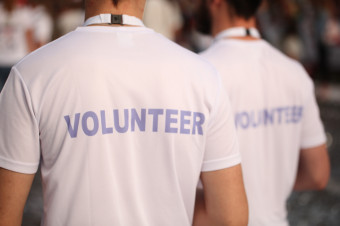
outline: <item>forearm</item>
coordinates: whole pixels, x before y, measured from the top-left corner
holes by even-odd
[[[197,189],[196,194],[196,200],[194,213],[193,226],[198,226],[211,225],[211,222],[209,222],[208,216],[206,211],[204,197],[204,193],[202,189]]]
[[[330,173],[330,166],[328,154],[327,150],[326,145],[322,145],[317,147],[309,149],[301,150],[300,158],[299,163],[297,175],[294,187],[294,190],[300,191],[303,190],[320,190],[325,188],[328,182]]]
[[[217,226],[221,225],[230,226],[246,226],[248,222],[248,206],[242,178],[241,166],[237,164],[237,166],[218,171],[202,173],[202,177],[203,190],[197,190],[193,226]]]
[[[26,200],[34,177],[34,175],[28,175],[17,173],[0,168],[0,226],[20,226],[22,221],[23,212]]]
[[[318,174],[319,173],[315,174],[312,175],[307,173],[308,172],[299,171],[294,185],[294,189],[295,191],[314,190],[321,190],[325,188],[327,184],[328,180],[328,176],[323,176],[322,173]]]
[[[196,198],[196,202],[194,215],[193,226],[238,226],[247,225],[247,217],[248,213],[242,214],[238,217],[237,218],[237,213],[235,212],[236,215],[231,215],[233,216],[228,217],[226,213],[219,215],[221,216],[215,215],[219,211],[215,211],[209,214],[206,209],[204,198],[204,194],[203,190],[199,189],[201,190],[197,190]]]

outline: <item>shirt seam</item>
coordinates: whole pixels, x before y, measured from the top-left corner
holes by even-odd
[[[213,163],[220,162],[227,160],[231,160],[235,158],[240,158],[241,156],[241,155],[237,153],[238,154],[234,154],[228,157],[217,159],[205,161],[204,160],[203,165],[205,164],[209,164]]]
[[[22,76],[18,69],[17,69],[14,65],[13,70],[15,70],[16,74],[19,78],[22,83],[25,90],[26,92],[27,90],[28,96],[25,96],[30,100],[26,102],[29,103],[29,107],[32,112],[34,116],[34,121],[36,128],[39,128],[38,120],[37,120],[39,117],[37,113],[37,112],[34,111],[34,109],[32,101],[32,97],[31,93],[26,84],[25,81]]]
[[[6,162],[11,164],[18,165],[26,167],[35,167],[39,165],[39,161],[38,163],[26,163],[19,161],[12,160],[4,157],[2,156],[0,156],[0,160],[2,160]]]

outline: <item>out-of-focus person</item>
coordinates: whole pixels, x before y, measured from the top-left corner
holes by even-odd
[[[245,185],[249,203],[249,226],[288,226],[286,204],[287,200],[293,190],[319,190],[325,188],[329,179],[330,167],[328,152],[325,144],[326,138],[315,97],[313,82],[300,63],[284,55],[261,38],[256,26],[255,14],[262,0],[201,0],[197,18],[199,19],[200,31],[210,33],[215,37],[215,41],[210,48],[201,54],[205,58],[213,64],[221,74],[223,83],[230,97],[234,113],[235,125],[237,129],[243,163]]]
[[[180,6],[176,0],[147,0],[146,3],[145,12],[143,17],[143,21],[146,26],[155,30],[155,31],[160,33],[172,41],[176,41],[178,34],[181,30],[183,23],[182,15]]]
[[[58,36],[61,36],[70,32],[76,29],[77,27],[82,25],[85,17],[85,13],[83,7],[83,2],[80,0],[64,0],[59,2],[61,8],[56,20],[56,27]]]
[[[284,0],[278,0],[274,1],[270,0],[264,0],[263,3],[258,11],[257,16],[257,20],[260,29],[264,38],[270,42],[274,47],[281,49],[283,40],[285,36],[290,21],[291,21],[289,17],[291,13],[291,5],[288,1]]]
[[[340,54],[340,1],[333,0],[321,1],[316,0],[312,0],[314,10],[316,14],[315,17],[315,26],[314,24],[315,31],[314,36],[316,40],[317,44],[317,58],[316,79],[325,85],[325,89],[331,81],[334,81],[332,77],[335,72],[340,72],[340,66],[339,62]]]
[[[34,30],[33,28],[34,37],[34,41],[35,41],[37,46],[36,47],[38,48],[46,44],[52,40],[53,30],[53,22],[52,18],[47,9],[43,4],[43,0],[30,0],[29,3],[32,8],[33,22]]]
[[[31,10],[27,7],[19,4],[18,0],[0,0],[0,91],[5,82],[12,66],[16,63],[23,57],[37,47],[34,40],[33,25],[32,15]]]
[[[336,72],[340,72],[340,65],[339,61],[340,55],[340,2],[335,0],[331,1],[326,1],[324,6],[325,8],[325,20],[321,35],[322,35],[321,40],[324,46],[327,62],[325,62],[327,69],[326,69],[329,73]],[[330,76],[327,81],[330,82],[332,78]]]

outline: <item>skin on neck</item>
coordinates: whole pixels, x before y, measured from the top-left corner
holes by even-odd
[[[251,19],[247,20],[232,13],[227,13],[232,11],[229,6],[225,0],[212,0],[209,4],[209,9],[211,13],[212,19],[212,34],[214,37],[223,30],[235,27],[256,28],[256,22],[255,17],[249,18]],[[249,40],[258,40],[258,38],[250,37],[252,36],[249,36],[245,37],[233,37],[234,39]]]
[[[100,14],[116,14],[120,15],[125,14],[130,16],[134,16],[140,19],[144,18],[143,17],[145,2],[147,0],[120,0],[117,7],[115,6],[114,5],[112,0],[86,0],[85,3],[85,20],[86,20],[91,17],[96,16]]]

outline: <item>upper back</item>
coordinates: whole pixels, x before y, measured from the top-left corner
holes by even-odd
[[[219,148],[212,149],[213,155],[206,153],[208,127],[222,91],[217,74],[209,64],[194,54],[172,43],[161,36],[146,28],[82,27],[31,54],[13,68],[11,79],[18,79],[23,83],[29,97],[37,123],[43,160],[42,165],[42,173],[45,187],[45,204],[48,208],[44,223],[51,226],[58,218],[62,225],[80,224],[85,225],[95,221],[98,225],[112,224],[123,225],[162,225],[166,222],[170,225],[189,225],[192,219],[195,191],[198,179],[206,158],[218,158]],[[225,160],[226,150],[222,150],[221,154]],[[70,200],[62,203],[58,200]],[[231,133],[230,142],[234,139]]]
[[[222,74],[222,78],[227,89],[231,96],[233,103],[233,107],[242,108],[241,106],[237,107],[239,105],[245,104],[245,101],[235,101],[233,97],[242,95],[245,99],[255,100],[247,102],[247,108],[256,107],[270,107],[288,104],[292,104],[292,101],[297,104],[302,102],[305,97],[304,90],[312,84],[301,65],[281,53],[262,40],[252,41],[229,40],[219,42],[214,45],[205,52],[201,54],[215,65]]]

